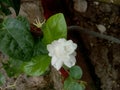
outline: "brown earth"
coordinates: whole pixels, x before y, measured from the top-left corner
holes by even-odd
[[[120,74],[119,76],[120,68],[120,45],[104,39],[97,38],[91,35],[80,34],[84,43],[86,49],[88,53],[89,54],[87,54],[90,60],[90,61],[94,67],[95,71],[95,72],[97,76],[100,80],[101,84],[101,90],[120,90]],[[71,12],[73,12],[73,24],[78,25],[89,30],[95,31],[100,33],[101,32],[97,29],[96,24],[101,24],[105,26],[106,27],[106,31],[103,34],[115,37],[119,39],[120,37],[120,30],[119,32],[120,26],[120,7],[112,4],[110,4],[99,2],[99,3],[97,6],[94,2],[94,0],[87,0],[88,4],[88,7],[86,12],[84,13],[76,12],[75,10],[71,9]],[[95,79],[93,78],[95,81],[97,83]],[[89,68],[91,68],[90,66]]]

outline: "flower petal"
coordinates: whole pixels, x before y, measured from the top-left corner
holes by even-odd
[[[62,38],[57,41],[60,43],[65,43],[66,41],[66,39]]]
[[[53,64],[57,63],[58,59],[54,56],[53,58],[52,56],[51,65],[55,65]]]
[[[75,56],[71,55],[70,58],[71,59],[68,59],[64,60],[64,65],[65,65],[70,68],[71,67],[75,65],[76,61]]]
[[[73,41],[72,40],[68,40],[65,44],[65,47],[68,54],[72,54],[75,50],[77,48],[77,44],[73,43]]]
[[[60,70],[61,66],[62,68],[63,62],[60,60],[58,60],[57,63],[52,64],[52,66],[58,70]]]
[[[52,56],[53,52],[53,46],[50,44],[47,45],[47,49],[49,52],[49,54],[47,55]]]

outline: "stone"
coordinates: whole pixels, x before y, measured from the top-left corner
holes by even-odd
[[[96,25],[97,29],[101,32],[99,33],[104,33],[106,31],[106,27],[104,25],[100,24]]]
[[[29,0],[31,1],[27,0],[22,0],[21,6],[20,9],[19,15],[26,16],[31,23],[33,23],[37,17],[38,18],[41,20],[39,21],[43,21],[44,18],[42,4],[41,6],[41,1],[39,0]]]
[[[78,12],[86,12],[87,8],[87,1],[85,0],[73,0],[74,4],[74,9]]]

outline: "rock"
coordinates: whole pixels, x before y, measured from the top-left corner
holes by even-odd
[[[99,2],[95,1],[94,0],[93,4],[98,5],[99,5]]]
[[[27,0],[22,0],[21,6],[20,9],[19,15],[26,16],[31,23],[33,23],[36,18],[39,18],[42,22],[44,18],[42,17],[44,17],[43,14],[43,9],[41,3],[41,1],[39,0],[29,0],[31,1]]]
[[[106,31],[106,27],[104,25],[100,24],[96,25],[97,29],[101,32],[99,33],[104,33]]]
[[[103,4],[100,5],[100,9],[103,13],[104,12],[108,13],[112,11],[111,5],[103,3]]]
[[[74,2],[74,9],[79,12],[86,12],[87,8],[87,1],[85,0],[73,0]]]

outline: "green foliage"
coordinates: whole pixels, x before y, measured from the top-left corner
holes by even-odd
[[[74,66],[70,68],[70,76],[75,79],[81,79],[82,75],[82,69],[78,66]]]
[[[30,26],[28,21],[25,17],[19,16],[16,18],[8,18],[3,21],[2,26],[0,30],[0,50],[11,58],[8,63],[4,64],[4,68],[5,68],[9,76],[16,76],[21,73],[25,72],[28,75],[37,76],[42,75],[49,69],[50,61],[50,57],[48,56],[48,52],[45,44],[52,42],[54,40],[61,38],[66,38],[67,32],[66,25],[63,14],[60,13],[53,16],[49,19],[48,19],[44,25],[44,28],[42,28],[43,34],[43,38],[34,38],[31,33],[30,30]],[[62,28],[61,30],[61,26],[62,24]],[[18,66],[20,67],[17,67]]]
[[[80,83],[83,82],[78,79],[81,79],[82,75],[82,71],[80,67],[78,66],[74,66],[70,68],[69,71],[70,71],[69,76],[65,81],[64,84],[64,90],[85,90],[85,86],[84,83]]]
[[[5,79],[4,75],[1,73],[0,74],[0,86],[1,86],[6,82]]]
[[[31,61],[26,63],[24,66],[24,72],[29,75],[34,76],[38,76],[42,75],[48,70],[50,63],[50,57],[47,55],[38,55],[40,56],[33,57]]]
[[[17,16],[17,20],[18,20],[26,27],[26,31],[27,29],[30,33],[30,26],[29,22],[27,18],[22,16]]]
[[[17,76],[22,73],[23,73],[23,69],[24,63],[23,61],[11,58],[10,58],[8,62],[3,64],[3,66],[7,73],[9,77],[16,76]]]
[[[8,15],[11,14],[10,9],[9,11],[9,7],[12,7],[15,11],[17,15],[18,15],[20,8],[20,0],[0,0],[0,11],[4,13],[6,14],[4,15]]]
[[[64,85],[64,90],[84,90],[83,86],[75,81],[75,80],[70,77],[69,77],[65,80]]]
[[[25,17],[19,16],[15,18],[8,18],[2,21],[0,23],[0,51],[5,54],[9,56],[10,58],[7,63],[3,63],[3,66],[7,73],[10,77],[14,76],[18,76],[19,74],[24,73],[31,76],[36,76],[45,75],[46,72],[50,70],[49,67],[51,62],[51,58],[48,56],[48,52],[46,46],[52,42],[53,41],[62,38],[67,38],[67,28],[66,23],[64,17],[62,13],[58,13],[49,18],[46,22],[42,27],[43,37],[39,38],[33,37],[30,31],[30,25],[28,21]],[[84,90],[84,84],[79,82],[79,78],[80,80],[82,76],[82,71],[80,67],[76,66],[74,66],[68,70],[70,71],[69,76],[65,81],[64,84],[64,90]],[[5,81],[5,79],[1,73],[0,75],[0,85],[2,85]],[[8,3],[8,6],[12,4],[8,1],[10,0],[5,0],[4,3]],[[14,4],[18,1],[16,0],[16,1],[12,0]],[[15,6],[14,6],[14,8],[19,8]],[[17,13],[19,12],[17,11],[16,11]],[[2,22],[2,25],[1,23]]]
[[[41,42],[41,38],[35,38],[35,43],[33,56],[36,56],[42,54],[48,54],[48,52],[46,46]]]
[[[0,30],[0,50],[4,53],[13,58],[23,60],[29,60],[32,56],[33,49],[34,43],[33,38],[27,25],[29,24],[25,24],[21,21],[13,18],[7,18],[3,23],[4,29]]]
[[[67,28],[66,23],[64,17],[62,13],[57,13],[59,14],[56,14],[50,17],[46,22],[42,28],[43,34],[44,34],[43,39],[43,43],[48,44],[49,44],[54,40],[56,40],[60,38],[66,38],[67,36]]]
[[[19,13],[21,0],[9,0],[13,3],[11,5],[14,9],[16,13],[17,16]]]

